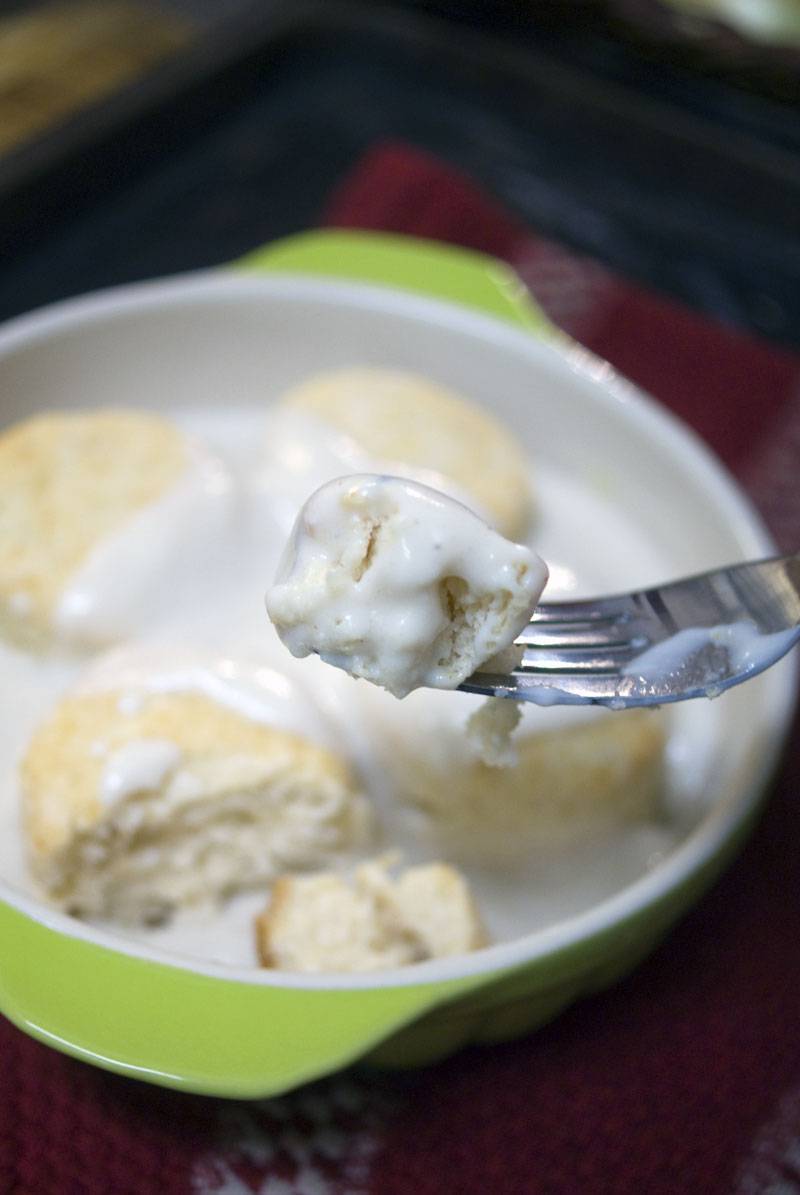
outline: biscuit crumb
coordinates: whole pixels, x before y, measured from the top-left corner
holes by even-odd
[[[521,719],[522,714],[519,702],[507,698],[489,697],[470,716],[465,726],[468,742],[480,760],[488,766],[496,768],[515,767],[518,762],[518,753],[515,746],[511,741],[511,736]]]

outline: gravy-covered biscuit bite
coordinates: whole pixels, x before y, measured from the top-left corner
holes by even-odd
[[[512,539],[524,539],[530,519],[532,502],[529,462],[518,441],[492,415],[462,396],[418,375],[375,368],[358,368],[327,372],[310,378],[286,394],[281,403],[315,417],[347,435],[386,472],[404,476],[403,465],[428,475],[416,477],[444,490],[448,487],[436,483],[436,475],[455,483],[459,496],[472,497],[477,512],[487,517],[502,534]]]
[[[24,646],[41,648],[54,639],[82,645],[109,643],[136,628],[155,588],[164,585],[164,571],[182,550],[192,550],[193,533],[216,517],[229,488],[227,478],[216,458],[185,437],[171,421],[144,411],[106,409],[38,415],[0,434],[0,635]]]
[[[31,740],[21,765],[24,825],[33,872],[51,896],[69,911],[135,923],[159,923],[182,905],[219,899],[266,882],[285,869],[319,867],[369,840],[370,812],[346,761],[333,749],[276,718],[269,693],[262,712],[255,686],[270,683],[266,669],[255,670],[251,684],[230,685],[231,660],[201,671],[153,674],[150,686],[123,683],[112,689],[90,683],[62,699]],[[308,699],[295,693],[289,705]]]
[[[508,648],[527,623],[547,580],[547,566],[527,547],[505,540],[463,505],[430,488],[400,478],[363,475],[336,479],[315,492],[301,510],[274,584],[267,595],[267,610],[283,641],[296,657],[317,652],[323,660],[384,687],[400,698],[419,687],[455,688],[494,655]]]
[[[454,868],[439,862],[404,869],[395,879],[389,872],[389,860],[377,859],[358,866],[351,878],[332,872],[303,876],[282,876],[276,881],[268,907],[256,921],[258,952],[263,966],[294,971],[371,971],[472,951],[488,943],[486,933],[464,878]]]

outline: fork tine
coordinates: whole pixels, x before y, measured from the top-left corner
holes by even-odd
[[[628,629],[616,622],[607,624],[599,622],[585,622],[565,623],[530,623],[516,640],[517,645],[538,650],[550,648],[583,648],[623,646],[631,642],[631,636]]]
[[[540,704],[576,704],[609,703],[616,699],[618,679],[616,674],[595,674],[560,676],[548,676],[544,674],[525,674],[515,673],[503,675],[477,673],[459,686],[460,690],[484,696],[508,697],[519,700],[532,700]]]
[[[619,673],[634,657],[639,649],[629,643],[620,645],[602,643],[596,646],[586,647],[581,644],[576,644],[548,651],[547,648],[534,647],[524,653],[522,660],[515,670],[528,675],[538,673],[558,674],[607,673],[614,672]]]
[[[611,648],[623,647],[635,641],[640,650],[643,644],[637,625],[640,621],[640,612],[637,606],[636,595],[623,594],[606,598],[542,604],[535,610],[530,621],[516,640],[517,645],[537,650]]]
[[[583,622],[602,624],[617,621],[626,621],[636,613],[635,594],[628,593],[603,598],[542,603],[534,610],[530,625],[557,624],[570,625]]]
[[[476,673],[461,685],[462,690],[547,704],[596,703],[615,708],[669,703],[703,695],[713,696],[772,665],[800,641],[800,554],[731,566],[637,592],[574,602],[545,603],[539,606],[516,643],[523,648],[521,663],[508,675]]]

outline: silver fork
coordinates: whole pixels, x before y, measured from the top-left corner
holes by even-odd
[[[521,663],[510,674],[475,674],[459,687],[469,692],[546,704],[592,703],[617,708],[659,704],[703,696],[712,697],[770,667],[800,641],[800,553],[727,567],[645,590],[596,599],[540,604],[516,645],[525,649]]]

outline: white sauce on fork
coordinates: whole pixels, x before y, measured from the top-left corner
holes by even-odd
[[[719,649],[716,658],[708,662],[706,696],[718,697],[723,681],[732,674],[754,674],[764,670],[786,654],[798,637],[798,628],[772,633],[761,633],[752,621],[744,621],[714,626],[685,628],[664,640],[649,647],[630,661],[623,670],[623,675],[640,680],[647,685],[654,686],[672,681],[680,685],[688,670],[694,671],[693,663],[697,656],[708,649]]]

